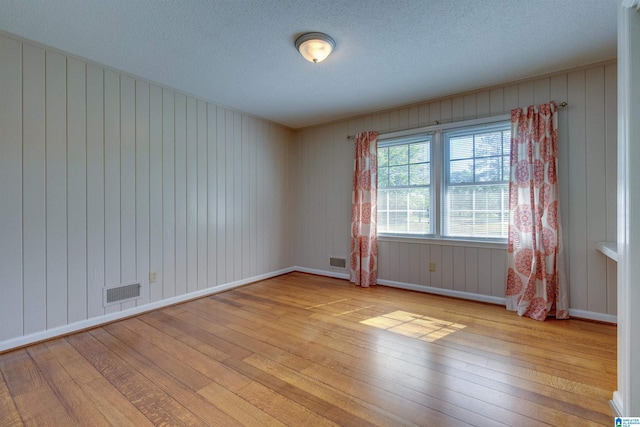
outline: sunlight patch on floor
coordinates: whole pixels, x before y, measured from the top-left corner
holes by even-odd
[[[431,342],[444,337],[467,327],[461,324],[447,321],[404,311],[393,312],[370,318],[360,321],[360,323],[382,329],[402,335],[426,341]]]

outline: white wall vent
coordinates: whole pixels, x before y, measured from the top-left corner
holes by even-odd
[[[342,268],[342,269],[346,268],[346,259],[342,258],[340,258],[330,257],[329,262],[330,260],[330,265],[331,267]]]
[[[104,288],[104,301],[103,305],[106,306],[138,298],[141,296],[141,287],[140,283],[135,283],[109,288]]]

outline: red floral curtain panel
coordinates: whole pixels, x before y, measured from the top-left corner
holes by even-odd
[[[558,139],[557,120],[557,105],[553,102],[537,106],[529,106],[526,112],[519,108],[511,111],[511,166],[509,200],[508,274],[506,292],[506,305],[508,309],[537,320],[544,320],[549,316],[561,319],[568,318],[568,292],[565,277],[562,249],[562,236],[559,211],[557,174]]]
[[[377,139],[378,133],[374,131],[358,133],[355,140],[355,153],[352,198],[350,273],[350,281],[360,286],[365,287],[376,285],[377,279],[377,149]]]

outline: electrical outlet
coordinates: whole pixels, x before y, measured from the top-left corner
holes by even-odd
[[[157,281],[157,277],[156,272],[150,272],[149,275],[149,283],[155,283]]]
[[[435,272],[436,270],[436,263],[434,262],[430,262],[429,265],[429,271],[431,272]]]

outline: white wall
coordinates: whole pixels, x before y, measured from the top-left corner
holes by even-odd
[[[293,132],[283,127],[212,104],[9,36],[0,36],[0,347],[8,340],[92,319],[100,319],[117,312],[268,274],[292,266],[288,223],[290,219],[289,162]],[[103,288],[140,280],[143,298],[133,302],[103,307]],[[149,272],[157,272],[157,283],[148,283]]]
[[[616,94],[617,76],[616,63],[612,62],[569,71],[538,79],[520,82],[309,128],[298,131],[293,151],[293,173],[296,178],[294,190],[296,214],[295,233],[295,265],[307,269],[341,275],[347,271],[329,268],[329,256],[349,258],[349,232],[353,143],[345,137],[364,130],[388,131],[413,128],[432,124],[436,121],[457,121],[507,113],[513,108],[548,102],[552,100],[568,102],[568,107],[560,110],[560,147],[561,209],[564,226],[565,255],[567,263],[573,314],[615,321],[616,307],[616,264],[594,249],[596,241],[616,240],[616,127],[617,121]],[[379,245],[379,278],[381,282],[416,288],[426,287],[494,302],[504,296],[506,248],[497,247],[451,246],[447,244],[430,244],[426,241],[402,241],[382,239]],[[427,266],[430,261],[437,263],[436,272],[430,273]]]

